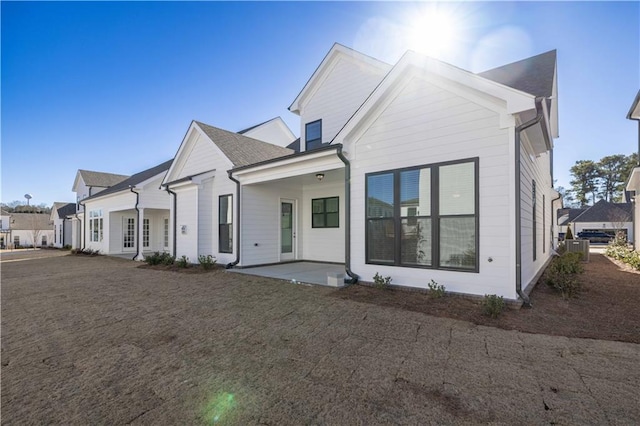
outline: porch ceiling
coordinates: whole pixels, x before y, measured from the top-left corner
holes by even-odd
[[[252,184],[254,185],[267,184],[271,184],[275,183],[307,186],[312,185],[328,185],[336,183],[344,183],[344,169],[335,169],[333,170],[325,170],[313,171],[313,172],[295,176],[285,177],[278,179],[269,180],[265,182],[258,182]],[[324,175],[321,181],[315,176],[319,173]]]

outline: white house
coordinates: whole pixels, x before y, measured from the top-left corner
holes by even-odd
[[[636,242],[635,249],[640,251],[640,247],[637,243],[640,239],[640,208],[638,205],[640,202],[640,163],[633,170],[629,178],[625,189],[631,193],[633,203],[632,220],[634,232],[633,239]],[[638,152],[640,155],[640,89],[635,98],[627,115],[627,119],[638,121]]]
[[[358,279],[371,281],[375,273],[392,277],[394,284],[425,289],[432,278],[450,291],[477,295],[497,294],[509,299],[524,299],[550,259],[559,195],[553,190],[551,166],[553,139],[558,136],[556,57],[555,50],[478,74],[408,51],[395,65],[387,64],[337,44],[329,51],[289,109],[301,117],[299,152],[263,161],[233,165],[228,177],[239,182],[239,211],[232,228],[241,235],[233,243],[238,252],[233,264],[242,267],[298,260],[342,262],[352,282]],[[201,164],[202,172],[215,168],[218,177],[223,164]]]
[[[53,229],[54,233],[53,238],[53,246],[57,248],[62,248],[66,246],[71,246],[72,236],[72,226],[71,222],[76,212],[76,204],[74,203],[54,202],[51,211],[50,220],[53,224]]]
[[[628,242],[634,242],[633,222],[632,218],[633,214],[633,203],[611,203],[604,200],[600,200],[592,206],[584,209],[567,223],[572,228],[572,232],[575,238],[578,233],[587,231],[604,232],[613,236],[618,232],[622,232],[627,238]]]
[[[295,140],[295,136],[280,116],[275,118],[239,131],[237,133],[248,137],[266,142],[283,147],[287,147],[289,145]]]
[[[211,255],[217,258],[218,263],[230,263],[236,258],[237,250],[236,241],[237,229],[237,184],[229,178],[227,171],[232,168],[271,159],[279,156],[293,154],[293,150],[204,124],[194,120],[190,125],[171,166],[165,175],[162,185],[173,197],[171,208],[172,240],[175,244],[170,251],[177,257],[185,256],[193,263],[197,263],[199,255]],[[291,142],[291,138],[285,133],[281,140]]]
[[[84,230],[84,249],[96,250],[104,254],[128,254],[140,261],[147,252],[168,251],[171,244],[170,219],[170,194],[159,186],[173,159],[151,168],[135,174],[81,201],[86,219]]]
[[[11,213],[9,219],[9,233],[7,245],[14,248],[31,247],[47,247],[53,243],[54,232],[49,215],[38,213]]]
[[[6,249],[10,241],[10,213],[0,209],[0,249]]]
[[[71,219],[71,227],[72,231],[71,242],[72,249],[83,248],[85,244],[84,235],[86,231],[84,225],[84,207],[81,201],[104,190],[128,178],[130,176],[78,169],[72,189],[76,194],[76,212]]]

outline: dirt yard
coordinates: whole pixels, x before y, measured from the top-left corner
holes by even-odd
[[[530,296],[533,309],[506,310],[497,320],[482,316],[478,301],[457,297],[432,298],[428,294],[396,290],[386,291],[364,286],[351,286],[334,295],[344,299],[410,310],[416,312],[468,321],[472,323],[531,333],[609,340],[640,343],[640,271],[636,271],[623,263],[612,260],[601,254],[591,254],[589,262],[585,264],[585,272],[580,276],[583,286],[582,292],[575,298],[564,300],[559,294],[543,283],[539,283]]]
[[[2,424],[278,424],[640,424],[640,345],[602,340],[569,338],[499,329],[390,306],[341,298],[347,292],[358,293],[360,286],[344,291],[218,271],[201,274],[187,274],[138,268],[136,263],[118,258],[69,256],[25,259],[3,255],[1,267],[2,291],[1,394]],[[535,309],[508,315],[540,315],[546,294],[534,295]],[[568,307],[582,302],[570,301]]]

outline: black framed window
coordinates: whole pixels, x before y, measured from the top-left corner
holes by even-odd
[[[458,270],[478,272],[478,158],[375,173],[366,174],[366,263],[373,264]]]
[[[327,198],[312,199],[312,228],[339,228],[339,197],[329,197]]]
[[[305,144],[306,150],[310,150],[318,148],[322,145],[322,119],[305,124]]]
[[[219,218],[218,235],[219,253],[232,253],[233,249],[233,206],[232,201],[233,199],[232,194],[219,196]]]

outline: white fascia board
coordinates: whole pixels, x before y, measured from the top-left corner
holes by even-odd
[[[191,178],[191,181],[195,184],[200,184],[204,181],[209,179],[215,177],[216,173],[216,172],[215,168],[213,170],[196,175]]]
[[[166,176],[167,171],[163,171],[141,182],[137,183],[134,187],[135,190],[143,190],[147,189],[145,187],[151,183],[159,177],[164,174]],[[159,187],[152,187],[152,189],[156,189]]]
[[[261,167],[238,171],[233,173],[233,176],[240,181],[242,185],[253,184],[305,175],[320,172],[343,168],[345,164],[336,156],[334,151],[329,151],[329,155],[311,156],[305,156],[298,159],[298,161],[285,161],[267,165]]]
[[[638,166],[633,169],[629,177],[628,181],[626,185],[626,191],[636,191],[636,193],[640,193],[640,166]]]
[[[135,185],[134,187],[124,188],[116,192],[103,195],[97,195],[84,203],[85,206],[92,203],[116,197],[125,195],[132,194],[131,189],[132,188],[136,191],[142,190]]]
[[[326,157],[336,157],[336,151],[332,150],[324,150],[317,153],[301,156],[293,157],[279,161],[275,161],[264,164],[235,171],[231,170],[234,177],[239,177],[254,172],[271,169],[282,166],[310,161]]]
[[[314,94],[328,76],[335,65],[339,57],[382,70],[383,72],[387,72],[392,66],[362,53],[339,44],[335,43],[310,78],[296,98],[289,107],[290,111],[299,115],[300,111],[305,100]]]
[[[177,152],[174,157],[174,160],[169,168],[166,173],[161,185],[163,185],[172,180],[173,179],[169,179],[173,176],[174,171],[179,168],[177,163],[181,163],[180,159],[182,154],[186,148],[186,146],[191,139],[192,141],[192,135],[196,128],[202,133],[200,129],[195,125],[195,121],[192,121],[189,126],[186,133],[182,140]]]

